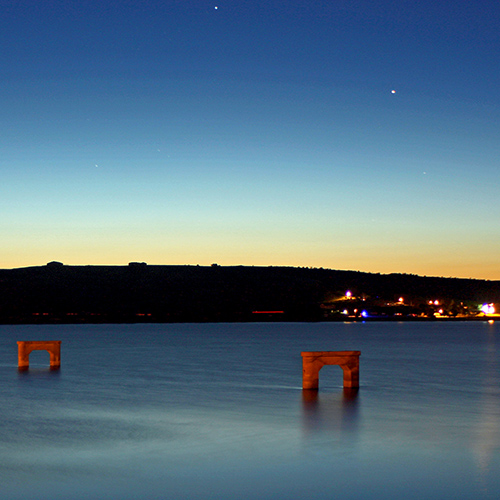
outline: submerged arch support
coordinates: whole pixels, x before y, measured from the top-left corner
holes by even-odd
[[[345,388],[359,387],[359,361],[360,351],[311,351],[307,352],[301,352],[303,363],[303,389],[318,389],[319,385],[319,372],[324,365],[339,365],[343,371],[343,384]]]
[[[60,369],[60,361],[61,341],[18,341],[18,368],[24,370],[29,368],[29,356],[32,351],[37,350],[45,350],[49,352],[50,356],[50,369]]]

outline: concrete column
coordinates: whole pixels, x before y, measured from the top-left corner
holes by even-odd
[[[353,362],[344,365],[340,365],[343,370],[343,378],[344,388],[348,388],[359,387],[359,358],[355,363]]]
[[[304,353],[302,353],[303,359],[303,389],[318,389],[319,385],[319,371],[324,365],[321,361],[314,357],[304,356]]]

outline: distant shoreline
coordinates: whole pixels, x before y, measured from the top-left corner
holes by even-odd
[[[396,321],[400,322],[457,321],[487,321],[495,318],[494,312],[500,311],[500,281],[428,277],[405,274],[379,274],[316,268],[227,266],[150,265],[134,262],[126,266],[67,266],[57,262],[51,262],[44,266],[5,270],[0,270],[0,324],[66,324],[205,323],[306,322],[357,322]]]
[[[0,322],[0,326],[45,325],[63,325],[67,326],[88,325],[103,325],[166,324],[248,324],[271,323],[354,323],[371,323],[375,322],[379,323],[383,322],[392,323],[397,322],[420,323],[477,322],[491,322],[500,321],[500,315],[495,316],[473,317],[466,317],[454,318],[450,317],[440,318],[396,318],[392,317],[380,318],[358,318],[336,319],[324,319],[304,321],[302,320],[289,320],[263,319],[251,321],[180,321],[156,321],[152,320],[148,321],[74,321],[72,322],[59,320],[35,321]]]

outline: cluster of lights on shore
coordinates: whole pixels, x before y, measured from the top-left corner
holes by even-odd
[[[485,314],[489,315],[497,313],[493,303],[485,303],[480,306],[480,310]],[[427,304],[432,305],[439,306],[440,304],[439,300],[429,300]],[[353,298],[352,292],[348,290],[345,293],[345,298],[349,299]],[[368,315],[367,311],[363,310],[361,313],[361,317],[367,317]],[[398,301],[401,305],[405,302],[403,297],[399,297]],[[443,314],[444,310],[439,308],[438,314]],[[343,314],[348,314],[347,309],[343,311]],[[357,313],[357,309],[353,312]]]

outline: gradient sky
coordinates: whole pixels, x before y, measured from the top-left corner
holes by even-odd
[[[326,0],[322,1],[272,0],[55,1],[0,0],[0,268],[41,265],[53,260],[74,265],[96,264],[123,265],[135,260],[152,264],[289,265],[379,272],[500,279],[499,181],[500,125],[500,6],[497,1]]]

